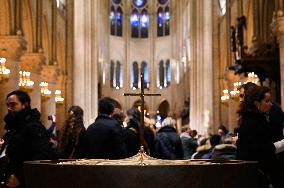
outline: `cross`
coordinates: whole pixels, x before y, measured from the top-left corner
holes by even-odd
[[[141,102],[142,102],[141,106],[140,121],[140,140],[141,146],[144,146],[145,150],[148,151],[148,155],[150,153],[146,142],[144,138],[144,127],[145,129],[144,120],[144,96],[161,96],[161,94],[153,94],[149,93],[145,94],[144,91],[144,70],[142,67],[140,76],[141,80],[141,92],[139,93],[124,93],[124,96],[140,96]]]

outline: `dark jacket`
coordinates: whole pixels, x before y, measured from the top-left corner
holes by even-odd
[[[7,131],[3,138],[5,141],[4,145],[2,148],[3,150],[6,146],[6,156],[9,162],[6,171],[8,178],[11,174],[15,174],[17,178],[18,178],[22,185],[24,184],[23,169],[23,162],[27,161],[48,159],[52,159],[54,157],[53,153],[49,145],[47,132],[45,128],[40,121],[40,112],[36,109],[24,109],[19,112],[13,117],[9,114],[5,116],[4,121],[5,119],[6,124],[5,128]]]
[[[125,130],[125,140],[127,151],[127,156],[130,157],[138,153],[139,150],[141,145],[140,138],[139,124],[140,124],[137,120],[133,119],[130,119],[127,126]],[[154,141],[155,137],[153,132],[147,127],[145,127],[144,130],[144,138],[150,151],[150,155],[153,156],[154,152]]]
[[[195,153],[198,146],[197,140],[193,138],[188,135],[189,136],[185,135],[180,137],[182,144],[184,155],[184,159],[191,159],[192,155]]]
[[[126,157],[126,149],[123,137],[123,133],[122,128],[117,121],[106,115],[102,114],[99,114],[94,123],[89,126],[87,130],[88,155],[89,158],[110,159],[121,159]]]
[[[156,157],[162,159],[182,159],[183,157],[183,150],[181,141],[179,136],[177,135],[176,130],[174,127],[170,126],[163,126],[158,132],[156,136],[155,147]]]
[[[240,130],[237,143],[237,159],[256,161],[263,162],[270,160],[276,160],[275,149],[272,138],[271,128],[268,123],[264,115],[260,113],[247,113],[242,116],[240,127]]]
[[[273,103],[272,107],[269,113],[269,123],[271,127],[272,134],[272,138],[274,142],[278,141],[284,138],[283,134],[283,130],[284,116],[282,109],[276,104]]]

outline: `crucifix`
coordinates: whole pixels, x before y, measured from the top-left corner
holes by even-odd
[[[141,146],[143,146],[148,153],[149,155],[149,149],[146,142],[144,138],[144,127],[145,129],[144,120],[144,96],[161,96],[161,94],[156,94],[146,93],[145,95],[144,90],[144,70],[142,67],[140,76],[141,84],[141,92],[139,93],[124,93],[124,96],[140,96],[141,102],[142,103],[141,105],[140,122],[140,128],[139,126],[140,132],[140,142]]]

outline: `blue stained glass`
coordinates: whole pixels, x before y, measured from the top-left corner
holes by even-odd
[[[139,8],[143,7],[146,3],[148,1],[144,0],[133,0],[134,5]]]
[[[141,21],[141,27],[148,27],[149,23],[149,20],[148,15],[144,14],[143,16],[142,14]]]
[[[120,12],[116,12],[116,18],[117,22],[119,22],[120,24],[121,20],[122,17]]]
[[[139,18],[137,14],[132,14],[130,20],[132,26],[134,26],[134,27],[139,25]]]
[[[109,17],[111,21],[113,21],[115,17],[114,14],[114,12],[110,12],[110,17]]]

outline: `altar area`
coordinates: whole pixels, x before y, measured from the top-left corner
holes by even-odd
[[[215,187],[222,188],[238,188],[242,187],[247,188],[255,188],[259,187],[259,178],[257,168],[257,163],[253,162],[237,161],[195,160],[161,160],[152,158],[141,152],[130,158],[119,160],[91,159],[69,160],[41,161],[26,162],[24,166],[26,182],[28,188],[100,188],[108,187],[123,188],[155,188],[159,187],[164,188],[171,188],[175,187],[182,188],[211,188]]]

